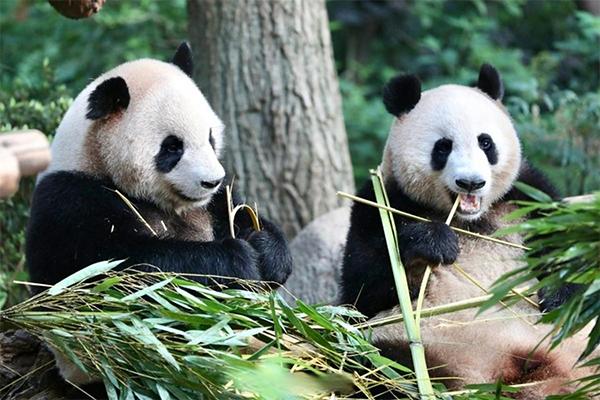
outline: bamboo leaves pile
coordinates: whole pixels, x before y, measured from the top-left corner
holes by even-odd
[[[277,293],[261,291],[250,283],[244,282],[244,289],[215,289],[178,275],[159,273],[130,271],[116,272],[111,270],[117,263],[102,262],[86,268],[45,292],[2,312],[1,318],[34,333],[59,350],[83,370],[102,379],[111,399],[175,399],[188,400],[202,398],[329,398],[334,391],[339,397],[372,398],[373,391],[393,391],[402,397],[415,397],[414,375],[407,369],[382,356],[354,325],[365,320],[357,311],[341,307],[312,307],[300,302],[293,309]]]

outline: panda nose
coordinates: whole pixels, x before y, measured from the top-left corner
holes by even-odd
[[[219,180],[207,181],[203,181],[201,182],[201,186],[206,189],[212,189],[220,185],[223,180],[224,179],[217,179]]]
[[[459,187],[466,190],[470,192],[476,190],[480,189],[486,184],[486,180],[475,180],[461,179],[457,179],[455,182]]]

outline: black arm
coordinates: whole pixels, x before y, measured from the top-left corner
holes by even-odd
[[[116,195],[106,188],[111,187],[109,182],[102,182],[80,174],[61,172],[44,177],[37,187],[33,197],[31,213],[27,234],[27,264],[33,281],[52,284],[86,266],[98,261],[109,259],[128,259],[121,267],[137,264],[150,264],[166,271],[216,275],[258,280],[263,279],[258,262],[260,255],[247,241],[223,238],[210,242],[197,242],[155,238],[148,234],[146,227]]]
[[[351,221],[345,248],[342,276],[342,302],[346,304],[355,304],[358,310],[368,316],[373,316],[378,312],[392,307],[398,303],[387,247],[378,209],[361,203],[355,203],[352,208]],[[458,239],[455,233],[441,222],[426,223],[418,222],[394,215],[399,241],[399,249],[402,261],[408,272],[410,293],[415,297],[418,292],[419,282],[414,282],[410,278],[418,274],[418,270],[426,265],[449,264],[455,261],[458,254]],[[391,184],[385,186],[393,207],[417,215],[435,218],[431,213],[405,195],[398,186]],[[375,197],[371,182],[367,181],[357,196],[373,201]]]
[[[235,223],[235,236],[246,241],[257,251],[258,265],[262,280],[284,284],[291,273],[293,262],[285,235],[277,226],[259,214],[261,231],[255,231],[248,213],[242,210],[236,214]],[[215,236],[217,238],[226,238],[230,236],[225,186],[214,196],[209,206],[209,210],[213,216]],[[232,199],[234,206],[243,203],[236,191],[232,191]]]
[[[558,190],[548,179],[543,173],[531,165],[527,161],[523,161],[519,173],[517,180],[527,184],[547,194],[554,200],[559,200],[561,197]],[[570,283],[565,283],[560,289],[551,292],[547,288],[543,288],[538,291],[540,310],[544,312],[548,312],[560,306],[570,299],[572,295],[581,289],[582,285]],[[532,200],[514,187],[504,198],[504,200]],[[538,279],[542,279],[548,275],[548,267],[540,266],[541,273]],[[543,256],[547,252],[541,249],[534,253],[535,256]],[[541,217],[541,214],[535,212],[527,216],[530,218],[536,218]],[[527,241],[530,242],[540,238],[537,236]]]

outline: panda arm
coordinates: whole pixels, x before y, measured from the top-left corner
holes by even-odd
[[[391,308],[399,302],[395,293],[395,286],[386,244],[381,225],[378,211],[374,208],[358,203],[354,203],[352,210],[349,230],[347,236],[344,252],[342,274],[341,303],[346,304],[353,304],[361,312],[369,317],[374,316],[377,312]]]
[[[284,284],[292,271],[292,259],[286,238],[280,228],[261,215],[259,217],[262,231],[256,232],[253,227],[252,222],[247,213],[242,211],[235,216],[236,237],[246,240],[256,251],[262,280]],[[212,216],[215,238],[226,238],[230,236],[226,194],[224,186],[212,199],[208,209]],[[234,189],[232,196],[234,206],[243,203]]]
[[[390,261],[379,212],[376,208],[358,203],[354,203],[352,211],[350,227],[345,248],[343,272],[343,303],[355,304],[359,310],[370,317],[379,311],[390,308],[398,303]],[[399,241],[399,249],[402,261],[409,273],[409,285],[414,298],[418,292],[419,282],[410,279],[416,269],[426,265],[449,264],[455,261],[458,254],[458,239],[455,233],[442,223],[438,222],[428,223],[417,222],[394,215]],[[417,215],[426,216],[428,211],[410,199],[395,185],[385,185],[393,208],[401,209]],[[357,196],[374,201],[375,197],[370,180],[363,187]]]
[[[523,160],[519,172],[517,180],[535,188],[549,195],[552,199],[557,200],[561,197],[558,190],[541,171],[534,167],[525,160]],[[504,201],[517,200],[531,200],[528,196],[513,186],[510,191],[504,196]]]
[[[561,197],[559,192],[543,173],[524,160],[522,163],[517,180],[542,191],[550,196],[553,200],[559,200]],[[546,312],[553,310],[568,301],[572,295],[583,287],[577,284],[567,283],[557,290],[552,292],[545,288],[541,288],[538,292],[540,307],[541,311]],[[505,196],[505,200],[531,200],[526,194],[513,187],[509,193]],[[548,267],[540,266],[542,272],[538,279],[543,279],[549,274]],[[533,213],[528,216],[530,218],[537,218],[541,216],[539,213]],[[545,254],[544,250],[536,251],[536,255],[541,256]],[[528,240],[531,241],[537,239],[538,237]]]
[[[127,259],[121,267],[137,264],[154,265],[164,271],[215,275],[258,280],[262,278],[257,264],[258,254],[246,241],[234,239],[227,239],[210,242],[199,242],[159,239],[144,233],[147,228],[125,205],[118,197],[97,180],[76,173],[60,172],[45,177],[37,186],[32,203],[32,209],[27,235],[27,252],[28,266],[34,282],[53,283],[88,265],[101,260],[112,259]]]

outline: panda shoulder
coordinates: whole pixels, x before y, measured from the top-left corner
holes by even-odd
[[[560,199],[561,196],[557,188],[553,185],[545,174],[524,159],[521,163],[518,176],[517,181],[524,183],[537,189],[547,194],[552,198],[556,200]],[[515,200],[531,200],[524,193],[517,189],[514,185],[504,197],[504,201]]]
[[[66,218],[86,218],[96,214],[105,214],[108,209],[113,215],[116,210],[124,210],[124,203],[119,198],[111,184],[76,171],[60,171],[48,174],[39,181],[33,195],[32,217],[35,217],[34,213],[41,215],[52,215],[59,219]]]

